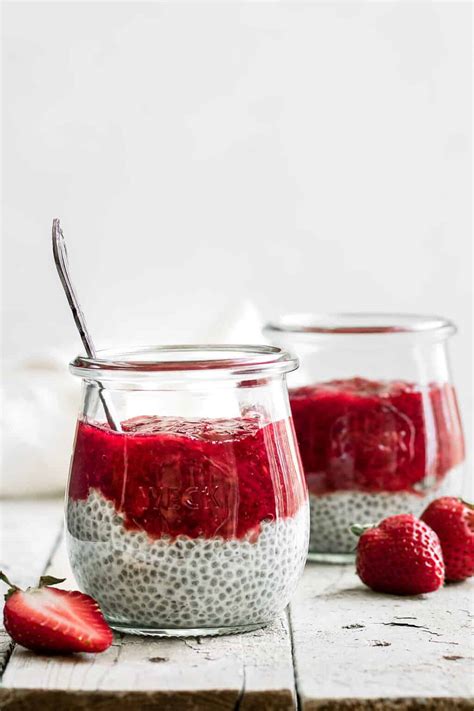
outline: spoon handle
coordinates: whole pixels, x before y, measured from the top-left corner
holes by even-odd
[[[64,290],[77,328],[88,357],[92,358],[96,358],[96,350],[86,325],[85,318],[76,295],[70,275],[67,251],[64,235],[60,226],[60,222],[57,218],[53,220],[52,233],[52,243],[54,260],[62,286]],[[121,427],[119,419],[113,411],[113,407],[102,383],[98,382],[99,394],[105,413],[107,421],[111,428],[121,432]]]

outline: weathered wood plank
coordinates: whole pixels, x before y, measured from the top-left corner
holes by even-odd
[[[129,709],[189,709],[206,711],[238,708],[242,711],[281,711],[296,708],[291,643],[287,615],[283,614],[270,628],[247,634],[213,638],[163,639],[117,635],[113,646],[105,653],[98,655],[76,655],[72,657],[47,657],[33,654],[19,647],[14,650],[4,676],[4,689],[0,691],[0,709],[25,711],[86,709],[93,705],[103,711]],[[63,587],[72,587],[74,583],[63,544],[61,544],[48,571],[55,576],[68,577]]]
[[[35,583],[47,566],[61,531],[63,516],[63,501],[55,500],[10,500],[0,502],[0,567],[12,581],[21,586],[27,586]],[[0,678],[11,651],[12,644],[2,625],[0,631]],[[3,596],[4,588],[2,587],[0,598],[0,620],[3,616]]]
[[[433,595],[407,598],[377,594],[364,587],[357,577],[352,566],[308,565],[290,611],[293,638],[297,688],[303,711],[347,709],[424,709],[450,710],[474,708],[473,668],[473,649],[470,636],[470,623],[472,616],[474,581],[447,586]]]
[[[34,583],[38,577],[43,573],[50,559],[54,545],[57,541],[62,527],[64,504],[61,499],[43,500],[5,500],[0,502],[0,564],[3,570],[20,585],[28,585]]]
[[[474,656],[469,637],[469,621],[472,617],[473,582],[446,587],[436,594],[420,598],[402,598],[373,594],[361,585],[350,566],[323,566],[309,565],[292,607],[294,651],[301,708],[305,711],[351,709],[447,711],[474,708],[472,673]],[[0,708],[10,711],[71,711],[95,708],[106,711],[167,709],[219,711],[238,708],[245,711],[269,711],[295,708],[293,677],[288,623],[284,615],[271,628],[245,635],[222,638],[158,639],[118,636],[112,648],[103,655],[77,655],[73,657],[42,657],[16,647],[7,668],[0,693]],[[32,583],[44,570],[57,536],[63,503],[40,501],[31,503],[11,502],[2,505],[1,532],[1,560],[10,575],[23,585]],[[63,586],[74,586],[62,543],[48,569],[52,574],[68,578]]]

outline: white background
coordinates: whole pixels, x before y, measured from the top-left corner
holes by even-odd
[[[55,347],[73,356],[80,346],[52,265],[49,240],[52,216],[61,216],[74,274],[89,323],[98,345],[184,341],[201,337],[250,299],[264,316],[287,311],[387,310],[438,313],[454,319],[461,331],[452,344],[454,370],[464,416],[470,430],[472,284],[471,261],[471,8],[469,3],[130,3],[5,3],[3,7],[4,60],[3,111],[4,180],[3,295],[3,356],[14,359]]]

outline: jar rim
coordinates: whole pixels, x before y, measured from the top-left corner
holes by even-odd
[[[457,329],[454,323],[446,318],[434,315],[425,315],[406,313],[376,312],[339,312],[337,313],[296,313],[286,314],[266,324],[264,328],[264,333],[290,333],[304,335],[318,334],[323,335],[363,335],[386,334],[428,334],[439,338],[447,337],[455,333]]]
[[[70,369],[73,374],[83,377],[101,379],[104,373],[126,373],[136,375],[150,373],[181,373],[190,371],[205,375],[217,371],[224,374],[237,375],[253,374],[262,372],[285,373],[296,369],[299,363],[297,358],[281,348],[275,346],[238,344],[187,344],[185,345],[151,345],[98,350],[95,357],[79,355],[70,364]]]

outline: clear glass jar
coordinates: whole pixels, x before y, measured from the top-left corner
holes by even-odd
[[[289,409],[286,373],[297,368],[297,360],[278,348],[242,346],[171,346],[119,352],[100,352],[95,360],[79,356],[71,365],[71,372],[83,379],[83,403],[78,422],[67,495],[67,545],[72,568],[81,588],[95,598],[113,628],[130,633],[178,636],[219,634],[249,630],[263,626],[285,608],[303,570],[308,547],[309,527],[308,497]]]
[[[339,562],[351,559],[356,544],[349,527],[354,523],[371,523],[396,513],[409,512],[419,516],[431,500],[442,495],[459,495],[462,485],[462,467],[464,452],[462,428],[448,361],[447,340],[456,330],[452,322],[436,317],[390,314],[338,314],[334,315],[289,315],[265,326],[265,334],[272,343],[289,349],[299,356],[300,367],[289,382],[291,408],[310,496],[310,559]]]

